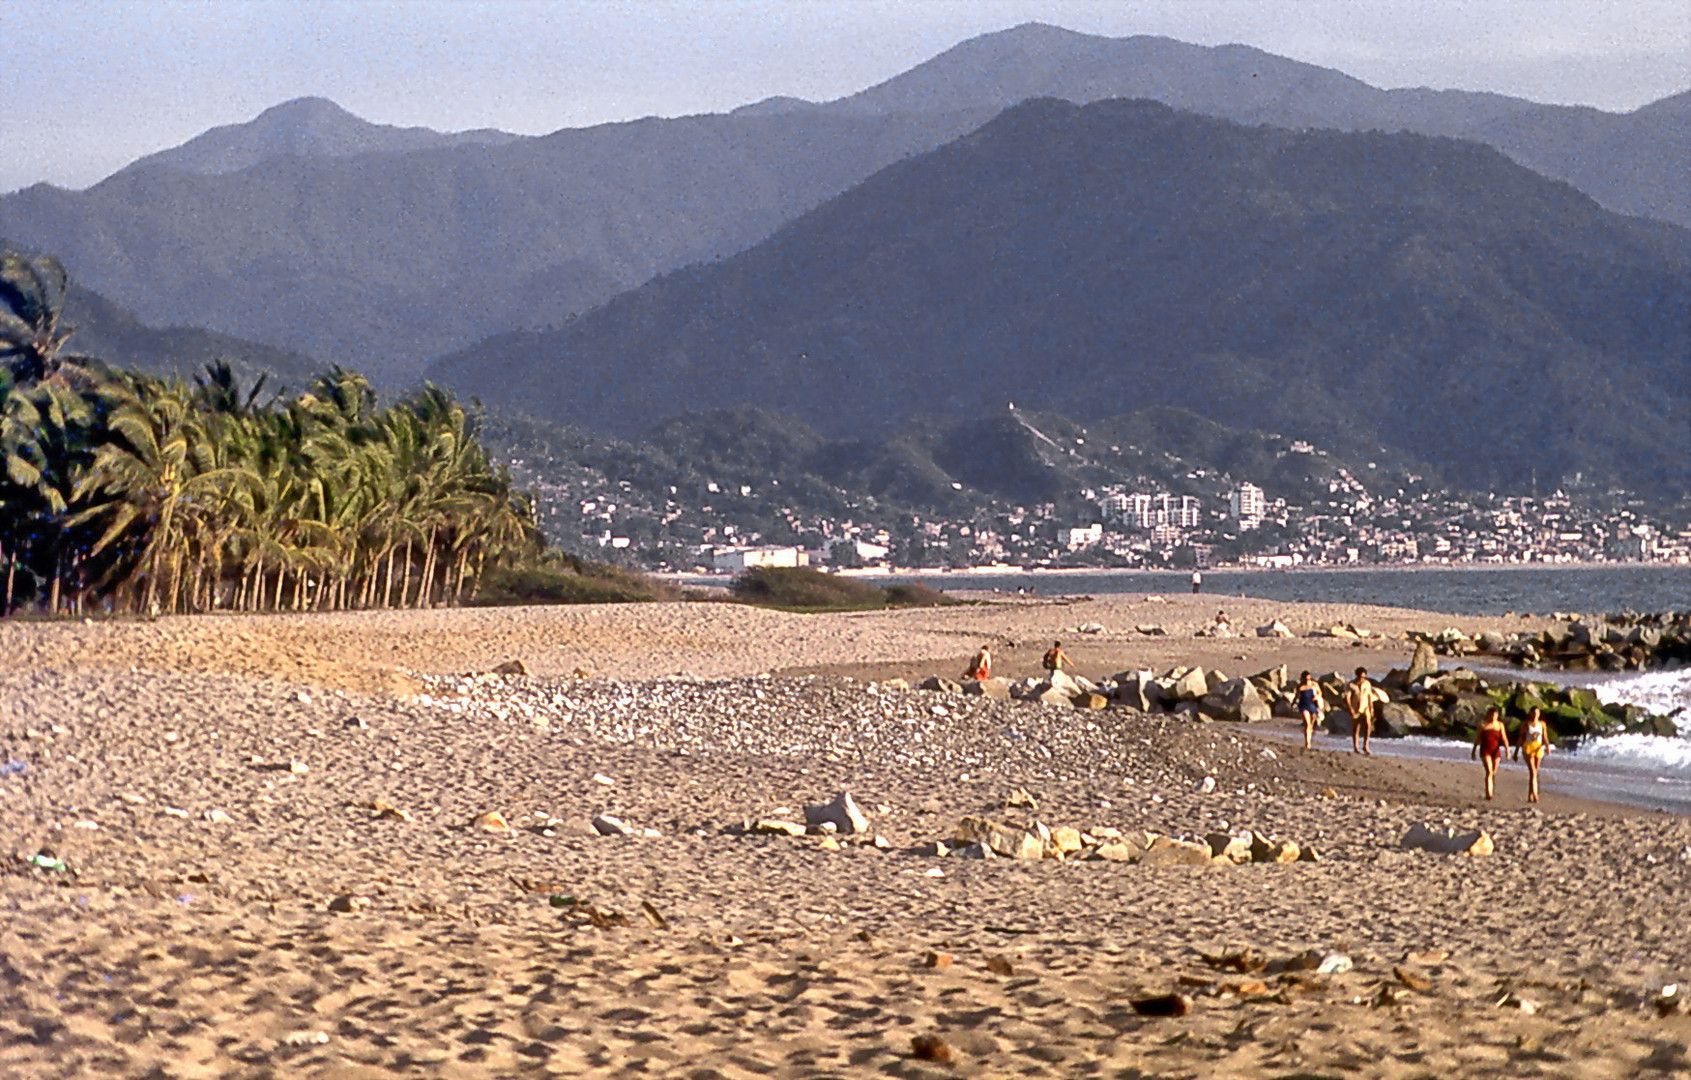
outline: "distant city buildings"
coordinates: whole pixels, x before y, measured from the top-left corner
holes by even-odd
[[[1242,531],[1256,528],[1261,522],[1266,512],[1266,500],[1263,490],[1255,485],[1247,482],[1241,484],[1231,492],[1229,498],[1230,514]]]
[[[1199,498],[1187,495],[1176,496],[1166,492],[1148,493],[1113,493],[1100,501],[1100,508],[1107,521],[1119,523],[1131,528],[1150,529],[1164,525],[1180,528],[1195,528],[1202,524],[1202,507]]]
[[[889,566],[935,568],[999,565],[1149,568],[1196,565],[1282,567],[1350,565],[1551,564],[1624,560],[1691,565],[1691,528],[1681,511],[1665,518],[1625,492],[1576,489],[1540,497],[1452,492],[1427,487],[1409,473],[1354,475],[1316,450],[1301,486],[1273,488],[1273,497],[1253,481],[1190,469],[1178,482],[1199,494],[1118,487],[1069,492],[1063,504],[1006,505],[985,501],[955,512],[879,506],[873,497],[841,491],[827,507],[787,495],[775,480],[751,484],[675,476],[681,482],[645,486],[587,469],[545,474],[532,459],[509,462],[520,482],[534,486],[539,519],[553,541],[572,551],[648,567],[733,573],[755,566]]]

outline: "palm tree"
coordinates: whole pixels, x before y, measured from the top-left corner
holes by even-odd
[[[71,381],[86,382],[91,378],[90,358],[67,354],[62,347],[75,329],[61,320],[68,289],[68,277],[61,263],[49,256],[28,256],[10,249],[0,254],[0,359],[10,370],[16,384]]]

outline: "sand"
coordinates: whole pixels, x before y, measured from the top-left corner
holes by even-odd
[[[1526,620],[1176,596],[995,604],[935,610],[799,617],[712,603],[0,626],[0,1077],[1001,1076],[1218,1077],[1691,1076],[1691,1015],[1661,988],[1691,982],[1691,820],[1557,798],[1528,809],[1520,769],[1506,772],[1497,804],[1475,800],[1479,769],[1300,749],[1254,729],[881,689],[863,680],[956,673],[979,643],[994,642],[1005,674],[1026,674],[1059,636],[1085,674],[1194,661],[1240,674],[1282,663],[1325,671],[1402,666],[1404,641],[1193,639],[1220,605],[1243,628],[1279,617],[1298,632],[1341,622],[1372,630],[1525,628]],[[1190,836],[1247,827],[1316,847],[1322,862],[1153,868],[1092,861],[975,861],[918,854],[967,814]],[[739,834],[743,820],[788,815],[850,790],[886,843]],[[1398,839],[1417,821],[1487,829],[1497,853],[1473,859],[1400,849]],[[1133,1002],[1177,991],[1192,1002],[1187,1016],[1142,1017]],[[600,813],[622,818],[634,835],[598,836],[589,822]],[[938,1037],[949,1063],[915,1055],[916,1036]],[[530,677],[467,677],[519,658]],[[999,808],[1019,788],[1038,798],[1037,812]],[[1325,975],[1298,969],[1304,955],[1349,968]],[[47,847],[70,872],[23,863]],[[510,828],[492,832],[473,823],[493,810]],[[1244,972],[1212,962],[1250,949]]]

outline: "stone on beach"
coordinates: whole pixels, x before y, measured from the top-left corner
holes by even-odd
[[[864,834],[870,831],[872,822],[849,793],[842,792],[825,804],[805,806],[804,810],[805,822],[809,828],[819,830],[825,825],[831,824],[839,832],[845,834]]]
[[[1045,858],[1047,842],[1031,830],[978,817],[964,817],[959,822],[954,834],[954,842],[965,845],[977,845],[1005,858],[1035,860]]]
[[[1417,642],[1404,682],[1411,686],[1431,675],[1437,674],[1440,668],[1437,654],[1431,643],[1425,640]]]
[[[490,832],[507,834],[511,832],[511,826],[503,815],[497,811],[487,811],[477,816],[472,823],[474,827]]]
[[[1197,701],[1203,698],[1209,691],[1209,685],[1202,667],[1195,666],[1186,668],[1178,668],[1170,672],[1166,678],[1171,681],[1170,698],[1176,702]]]
[[[635,829],[619,818],[608,814],[601,813],[594,816],[591,821],[592,828],[601,836],[630,836],[635,835]]]
[[[1223,682],[1201,700],[1206,712],[1223,720],[1242,722],[1263,722],[1272,718],[1272,711],[1248,679],[1236,678]]]
[[[1148,851],[1139,861],[1142,866],[1162,867],[1177,866],[1210,866],[1214,861],[1209,844],[1181,840],[1166,836],[1159,836],[1151,844]]]
[[[1467,830],[1443,829],[1418,822],[1410,828],[1400,841],[1400,847],[1424,850],[1445,854],[1476,856],[1491,855],[1494,851],[1494,842],[1488,833],[1482,829]]]
[[[982,680],[966,679],[961,684],[961,692],[968,696],[976,696],[994,699],[1008,699],[1010,695],[1010,684],[1008,680],[1000,677],[994,677]]]

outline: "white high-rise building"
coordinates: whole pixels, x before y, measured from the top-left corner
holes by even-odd
[[[1261,488],[1249,483],[1243,483],[1231,493],[1229,500],[1231,513],[1241,529],[1253,529],[1259,525],[1266,512],[1266,501]]]

